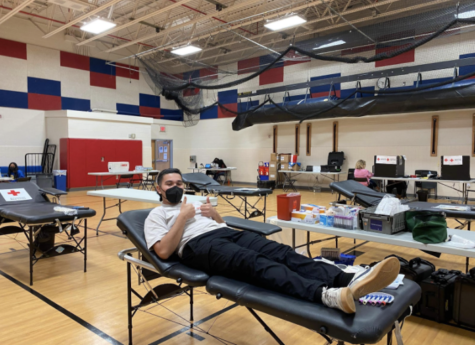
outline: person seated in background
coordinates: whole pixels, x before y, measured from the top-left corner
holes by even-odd
[[[357,178],[364,178],[367,180],[366,182],[362,181],[358,181],[359,183],[372,189],[376,189],[377,185],[374,181],[370,179],[374,174],[370,172],[366,169],[366,163],[365,161],[361,159],[357,161],[354,172],[354,177]]]
[[[317,261],[297,253],[289,246],[266,239],[256,233],[248,231],[239,231],[229,228],[217,211],[210,203],[208,198],[206,204],[198,203],[196,205],[188,203],[186,197],[182,199],[184,191],[184,184],[181,173],[178,169],[166,169],[160,172],[157,182],[157,192],[163,205],[152,210],[145,221],[144,230],[147,247],[165,261],[176,252],[184,265],[206,272],[210,275],[218,275],[245,282],[278,292],[317,303],[321,303],[328,307],[339,309],[346,313],[355,313],[355,300],[369,293],[378,291],[386,287],[396,279],[400,269],[399,261],[394,257],[388,258],[371,268],[355,273],[346,273],[335,265]]]
[[[212,175],[214,180],[218,181],[220,176],[226,176],[226,172],[221,171],[217,171],[213,172],[214,171],[209,171],[210,174],[207,172],[207,176],[208,175]],[[218,158],[215,158],[212,163],[217,165],[217,168],[227,168],[227,167],[223,160]]]
[[[17,164],[15,162],[11,162],[9,165],[8,169],[8,173],[7,177],[13,178],[15,180],[19,178],[23,178],[25,177],[23,172],[19,169]]]

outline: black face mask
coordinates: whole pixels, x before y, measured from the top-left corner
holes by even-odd
[[[168,201],[173,204],[179,203],[181,201],[184,191],[183,189],[177,186],[175,186],[173,187],[168,189],[165,194]]]

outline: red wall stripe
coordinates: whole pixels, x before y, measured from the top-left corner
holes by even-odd
[[[163,117],[160,113],[160,108],[159,108],[140,106],[139,109],[141,116],[148,117],[159,118]]]
[[[66,67],[78,69],[88,71],[90,70],[90,60],[88,56],[85,56],[71,53],[62,51],[60,53],[60,64],[62,67]]]
[[[27,47],[25,43],[17,42],[9,40],[4,39],[0,39],[0,55],[10,57],[22,59],[26,60],[27,58]]]
[[[218,118],[223,118],[236,117],[236,115],[232,113],[227,111],[223,108],[218,106]],[[226,104],[225,107],[229,109],[237,112],[237,103],[235,104]]]
[[[276,67],[278,68],[273,68],[266,71],[259,75],[259,85],[267,85],[269,84],[283,82],[284,80],[284,67]]]
[[[121,77],[132,79],[139,80],[140,75],[138,67],[128,65],[119,63],[116,63],[116,66],[122,66],[120,67],[116,67],[116,76]],[[126,67],[127,68],[122,68],[122,67]]]
[[[61,97],[59,96],[44,95],[40,94],[28,93],[28,109],[45,110],[61,110]]]
[[[247,60],[238,61],[238,75],[254,72],[258,70],[260,62],[260,58],[258,57],[254,57],[256,58],[245,59]]]
[[[90,72],[90,85],[93,86],[116,89],[116,76],[114,75],[109,75],[101,73],[94,72]]]
[[[330,90],[323,92],[313,93],[311,94],[312,98],[328,97]],[[336,95],[339,99],[341,95],[341,91],[340,90],[336,90],[334,94],[334,92],[331,93],[331,95]]]
[[[406,63],[414,62],[415,60],[415,50],[413,49],[409,51],[402,54],[389,59],[378,61],[375,62],[375,67],[381,67],[399,64]],[[398,46],[394,47],[388,47],[376,49],[376,54],[378,54],[386,52],[391,52],[395,50],[403,48],[403,46]]]

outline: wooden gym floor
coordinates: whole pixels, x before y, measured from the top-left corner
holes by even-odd
[[[64,205],[84,205],[97,210],[97,215],[88,221],[88,273],[83,273],[83,256],[79,253],[42,260],[34,266],[34,285],[30,288],[27,242],[23,234],[0,236],[0,344],[127,344],[126,281],[126,264],[116,256],[119,251],[133,246],[121,233],[113,221],[103,222],[99,236],[95,236],[95,228],[102,213],[102,198],[88,197],[84,191],[70,193],[61,199]],[[205,293],[205,288],[195,289],[195,331],[191,334],[188,328],[189,300],[186,295],[162,302],[160,306],[152,305],[134,316],[134,344],[190,344],[210,345],[227,343],[232,344],[272,345],[276,343],[247,310],[225,300],[219,300]],[[475,344],[475,333],[415,317],[407,319],[402,333],[406,345],[462,345]],[[358,255],[356,264],[367,263],[382,259],[389,254],[396,254],[408,259],[418,256],[431,261],[438,267],[465,271],[465,258],[447,255],[437,259],[417,250],[387,245],[357,242]],[[259,312],[259,314],[286,344],[325,344],[324,339],[309,330]],[[326,192],[316,193],[303,191],[302,202],[326,205],[335,199],[335,195]],[[281,194],[283,190],[277,190],[268,199],[268,216],[276,215],[276,195]],[[151,208],[157,205],[129,201],[124,204],[123,210]],[[219,200],[218,211],[223,215],[239,215],[223,201]],[[353,249],[353,240],[341,238],[338,243],[343,252]],[[334,246],[334,241],[311,246],[312,255],[317,255],[321,246]],[[312,239],[324,238],[324,235],[312,234]],[[454,220],[449,220],[449,226],[453,227],[457,225]],[[109,214],[116,216],[118,212],[113,209]],[[133,285],[137,288],[137,279],[133,279]],[[137,291],[145,293],[142,285]],[[386,344],[385,338],[380,344]]]

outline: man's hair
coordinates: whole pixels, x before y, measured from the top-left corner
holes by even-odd
[[[180,174],[178,175],[182,176],[182,174],[180,170],[175,168],[168,168],[170,169],[165,169],[160,172],[157,180],[157,184],[160,186],[163,179],[165,175],[170,174]]]
[[[355,168],[358,169],[364,169],[366,165],[366,162],[363,160],[358,160],[356,163],[356,164]]]

